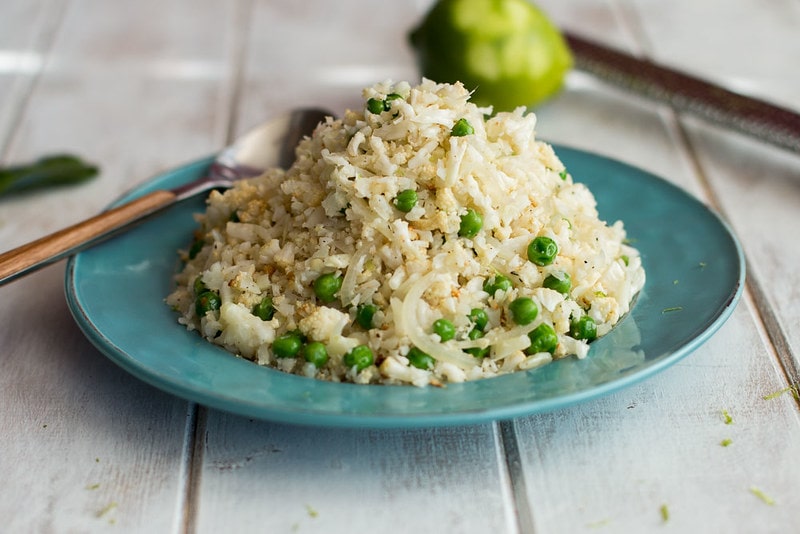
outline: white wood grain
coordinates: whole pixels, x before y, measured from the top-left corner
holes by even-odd
[[[68,312],[63,298],[63,263],[0,288],[0,393],[3,409],[0,413],[0,478],[10,482],[0,501],[3,532],[96,532],[111,529],[130,532],[162,532],[182,527],[185,482],[187,403],[145,385],[104,359],[83,337]],[[100,164],[102,175],[86,185],[1,201],[2,248],[10,247],[96,213],[112,199],[158,170],[203,155],[222,145],[227,127],[231,68],[229,61],[233,6],[221,1],[112,3],[90,0],[41,4],[62,19],[42,71],[21,112],[7,159],[17,162],[55,151],[70,150]],[[15,23],[26,23],[22,13]],[[48,13],[35,15],[49,21]]]
[[[217,532],[226,528],[242,531],[361,532],[380,531],[403,532],[514,532],[515,522],[503,464],[491,424],[473,428],[412,431],[356,431],[298,428],[249,421],[211,411],[209,418],[194,519],[197,532]],[[259,2],[255,6],[242,92],[239,123],[243,129],[260,118],[264,110],[323,104],[338,113],[358,102],[362,87],[386,79],[410,79],[415,76],[412,58],[404,34],[420,14],[410,11],[375,17],[375,11],[353,3],[346,5],[321,2],[301,4]],[[362,33],[359,40],[341,38],[356,31]],[[233,516],[224,512],[234,508],[239,511]],[[365,42],[384,44],[364,47]]]
[[[186,405],[133,379],[102,356],[89,344],[75,325],[61,296],[63,275],[59,267],[52,267],[2,289],[0,344],[3,348],[0,360],[0,388],[4,404],[0,416],[0,476],[18,489],[4,492],[0,502],[0,517],[4,517],[3,532],[28,532],[101,531],[114,524],[133,529],[172,522],[174,510],[170,504],[179,496],[179,480]]]
[[[60,10],[45,2],[10,0],[3,5],[3,15],[0,19],[0,155],[3,155],[20,117],[20,111],[24,106],[24,101],[43,66],[43,56],[50,44],[57,24],[61,17]]]
[[[356,2],[335,3],[318,1],[305,3],[260,1],[255,3],[246,61],[242,104],[239,117],[242,130],[259,121],[267,109],[282,110],[300,106],[323,106],[338,114],[359,103],[361,91],[366,86],[385,80],[417,80],[419,76],[413,62],[412,51],[406,41],[406,31],[422,17],[424,7],[416,8],[375,4],[369,8]]]
[[[766,401],[762,397],[788,386],[779,357],[797,362],[800,312],[797,295],[800,248],[794,234],[800,177],[798,158],[682,117],[679,123],[671,111],[575,74],[563,94],[538,109],[540,136],[633,163],[670,180],[703,199],[717,202],[742,240],[761,293],[757,302],[748,294],[721,331],[693,355],[651,380],[587,404],[495,425],[419,430],[331,430],[269,424],[200,408],[198,438],[193,438],[193,406],[148,387],[115,367],[89,345],[70,318],[62,297],[63,265],[54,266],[0,289],[0,477],[13,489],[0,496],[1,531],[16,532],[510,532],[786,532],[796,528],[800,471],[800,411],[790,393]],[[324,104],[337,111],[357,103],[360,87],[386,78],[415,80],[417,73],[405,35],[432,2],[374,2],[174,0],[127,3],[78,0],[63,2],[9,0],[0,19],[0,51],[47,54],[32,68],[0,72],[0,143],[5,161],[19,161],[66,149],[99,162],[103,176],[84,186],[0,201],[0,249],[10,248],[93,214],[124,191],[162,169],[214,151],[229,136],[292,106]],[[798,3],[787,0],[636,2],[580,0],[537,1],[561,24],[604,42],[654,57],[798,108]],[[769,337],[777,333],[787,338],[777,355]],[[754,486],[776,500],[771,506],[753,495]],[[764,329],[765,309],[776,317]],[[662,519],[660,506],[669,508],[669,521]],[[734,421],[725,425],[723,409]]]
[[[711,346],[703,348],[695,357],[718,357],[705,374],[696,373],[692,359],[672,372],[695,380],[669,381],[669,373],[630,392],[576,409],[519,420],[516,426],[521,463],[514,488],[528,488],[517,500],[529,511],[520,513],[523,531],[534,526],[537,532],[564,532],[608,526],[612,532],[643,531],[664,527],[659,508],[665,503],[672,512],[672,529],[734,526],[746,514],[751,526],[761,521],[772,527],[786,526],[795,502],[788,484],[797,473],[790,463],[794,449],[780,454],[777,466],[766,470],[758,449],[773,428],[789,426],[792,440],[796,441],[797,415],[790,397],[782,397],[765,418],[754,402],[785,385],[762,343],[745,305]],[[681,149],[681,136],[669,111],[577,76],[570,80],[569,90],[556,100],[540,109],[540,133],[548,138],[615,156],[658,173],[702,197],[704,185],[696,179],[693,157]],[[608,35],[608,23],[624,22],[618,12],[582,1],[556,6],[587,28],[587,34]],[[719,444],[726,437],[739,444],[739,458],[754,455],[761,460],[755,468],[730,469],[731,455],[708,459],[712,451],[731,452]],[[209,471],[214,473],[212,494],[201,501],[200,511],[230,492],[209,464],[219,460],[205,459],[201,492],[209,491]],[[617,421],[644,397],[652,411],[652,429]],[[754,439],[743,441],[722,422],[722,410],[729,410],[748,424],[757,421]],[[766,520],[772,508],[760,502],[747,488],[767,482],[774,486],[761,488],[767,493],[778,491],[786,506]],[[685,482],[681,476],[716,487],[709,498],[695,502],[695,491],[681,491]],[[231,456],[237,432],[227,431],[225,451],[233,459],[252,458],[247,449]],[[685,417],[679,431],[662,435],[673,416],[676,403]],[[637,32],[619,27],[609,42],[626,43]],[[287,481],[292,495],[280,506],[299,509],[293,477]],[[386,433],[374,449],[377,455],[392,449],[393,439]],[[294,455],[288,461],[298,478],[311,476]],[[752,379],[760,385],[747,396],[726,393],[736,391]],[[630,480],[628,456],[635,456],[641,480]],[[235,492],[250,494],[257,486],[270,487],[259,478]],[[708,508],[726,498],[734,505],[734,513],[726,515],[727,506]],[[732,350],[753,356],[746,362],[727,357]],[[342,523],[334,520],[320,528],[329,532],[344,528]],[[335,487],[349,497],[354,492],[341,479]],[[337,453],[352,458],[352,452],[335,440]],[[334,41],[323,54],[338,58]],[[293,76],[313,76],[313,72],[294,73],[290,65],[283,67]],[[268,53],[272,65],[282,65],[274,50]],[[199,523],[210,530],[217,524],[206,518]],[[655,438],[660,438],[663,445],[646,449]],[[317,470],[329,474],[331,469],[316,462]],[[408,495],[394,501],[399,506],[409,501]],[[732,338],[725,333],[731,330],[744,334]],[[575,497],[581,500],[581,509],[574,511]],[[763,510],[752,513],[743,503]],[[630,446],[613,449],[616,444],[630,442]],[[305,70],[313,57],[300,62]],[[772,451],[781,442],[772,439]],[[296,429],[298,437],[307,433],[302,429]],[[280,43],[280,34],[269,37]],[[478,488],[491,487],[486,480]],[[539,445],[543,440],[550,455]],[[596,457],[607,459],[599,466]],[[634,503],[630,509],[619,503]],[[546,439],[558,431],[557,439]]]
[[[748,257],[751,273],[775,315],[775,324],[768,324],[780,347],[792,380],[800,382],[800,291],[800,273],[796,267],[800,262],[800,242],[795,229],[800,221],[800,154],[788,153],[739,135],[714,128],[688,117],[684,122],[702,173],[711,186],[716,201],[739,235]],[[797,29],[800,25],[800,6],[795,2],[780,2],[766,6],[759,2],[739,2],[736,9],[722,9],[722,2],[700,3],[686,1],[668,16],[661,7],[653,6],[653,14],[643,22],[645,29],[659,45],[656,49],[657,55],[673,63],[686,64],[741,91],[800,110],[800,75],[795,67],[800,59],[800,41],[797,37]],[[667,37],[669,24],[677,24],[690,35],[703,31],[706,46],[690,48],[691,39],[671,39]],[[721,24],[700,28],[714,8]],[[752,35],[771,37],[742,40],[735,27]]]
[[[493,426],[421,430],[363,430],[311,429],[264,423],[212,412],[209,417],[199,493],[197,497],[197,533],[230,530],[244,532],[350,532],[355,533],[378,532],[417,533],[461,532],[465,533],[514,532],[515,525],[502,457],[498,456]]]
[[[536,532],[570,532],[604,530],[615,532],[682,531],[780,532],[795,527],[797,500],[793,487],[800,474],[800,467],[794,460],[798,453],[798,406],[790,394],[766,402],[763,397],[786,386],[786,377],[759,335],[759,316],[753,323],[753,302],[745,300],[722,330],[709,343],[674,368],[640,386],[578,408],[516,421],[523,468],[513,476],[523,478]],[[670,113],[623,94],[580,84],[541,112],[542,130],[550,117],[573,141],[657,172],[703,198],[706,191],[694,157],[722,160],[725,142],[707,132],[709,144],[694,144],[686,152],[681,133]],[[698,50],[708,16],[692,25],[683,19],[676,37],[674,20],[663,16],[664,6],[640,3],[640,16],[646,27],[626,30],[631,36],[658,27],[660,36],[638,46],[659,51],[663,39],[666,47],[680,39],[683,50]],[[735,225],[767,224],[767,208],[754,214],[752,195],[737,194],[728,182],[716,181],[714,192],[739,201],[734,210],[725,210]],[[777,178],[799,171],[794,158],[763,147],[749,154],[755,165],[783,168]],[[800,252],[795,241],[786,254],[786,235],[768,236],[762,231],[761,246],[782,246],[780,258]],[[792,193],[779,200],[780,188],[768,188],[779,214],[797,212]],[[759,262],[762,275],[784,282],[789,272],[782,272],[780,262]],[[724,165],[730,175],[747,175],[743,155]],[[575,107],[576,91],[583,91],[581,100],[602,99],[601,107]],[[749,490],[756,486],[776,500],[775,506],[766,505]],[[734,417],[734,425],[724,425],[722,409]],[[692,66],[694,57],[687,53],[677,63]],[[671,517],[666,523],[660,513],[661,506],[666,505]],[[734,27],[725,27],[732,37],[738,35]],[[727,448],[720,445],[723,439],[733,440]],[[788,310],[784,306],[778,316],[785,317]],[[689,4],[679,15],[691,13]],[[590,12],[580,20],[591,21]],[[715,11],[726,11],[719,3]]]
[[[100,165],[102,176],[82,186],[49,191],[38,196],[39,213],[32,213],[24,203],[11,203],[2,215],[5,223],[0,241],[7,249],[97,213],[119,195],[160,171],[206,154],[223,146],[227,126],[231,70],[228,46],[233,35],[231,7],[224,2],[208,2],[203,10],[194,2],[113,3],[88,0],[69,3],[54,44],[57,52],[48,58],[46,70],[26,106],[22,122],[16,130],[8,159],[25,161],[47,153],[70,151]],[[12,221],[25,221],[15,228]]]
[[[681,363],[641,385],[582,406],[517,420],[516,432],[522,446],[522,471],[537,532],[593,532],[597,530],[613,532],[652,532],[664,529],[674,532],[787,532],[794,526],[800,501],[795,489],[800,470],[796,459],[800,453],[800,430],[795,402],[789,394],[770,400],[762,399],[781,387],[780,373],[758,340],[745,307],[740,307],[726,326],[702,348]],[[755,486],[775,500],[776,505],[766,505],[750,491]],[[666,505],[670,519],[665,522],[659,509]],[[727,411],[734,422],[726,425],[723,411]],[[726,438],[732,440],[728,446],[721,445]]]

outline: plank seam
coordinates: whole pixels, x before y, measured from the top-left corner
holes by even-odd
[[[758,328],[764,336],[768,338],[772,354],[779,364],[789,387],[797,387],[800,383],[800,371],[792,355],[791,347],[784,330],[757,277],[748,274],[745,286],[746,293],[751,302],[755,312],[754,318]],[[792,395],[799,409],[800,409],[800,396]],[[748,273],[752,272],[747,262],[747,268]]]
[[[190,416],[187,425],[184,443],[182,475],[182,499],[178,504],[180,523],[176,531],[182,534],[194,534],[197,530],[197,513],[199,503],[205,449],[207,444],[207,408],[190,403]],[[233,66],[229,83],[230,93],[223,106],[227,112],[227,123],[225,131],[225,145],[234,141],[237,123],[237,110],[243,89],[245,61],[250,24],[252,18],[253,0],[242,0],[236,4],[232,26],[234,39],[232,47],[231,62]]]
[[[498,449],[503,457],[511,491],[514,511],[514,517],[516,521],[516,532],[524,534],[533,534],[535,531],[533,519],[533,511],[528,500],[528,494],[522,464],[522,460],[514,420],[495,423],[496,433],[499,444]]]
[[[183,534],[193,534],[197,528],[197,521],[196,512],[198,508],[198,503],[202,474],[203,461],[206,444],[207,426],[207,409],[194,403],[189,403],[184,441],[183,459],[181,470],[181,483],[182,489],[181,498],[178,504],[178,511],[179,524],[176,532]]]
[[[13,83],[9,100],[10,113],[5,125],[0,123],[0,160],[5,160],[21,123],[36,86],[44,71],[47,61],[56,41],[68,8],[68,3],[51,2],[39,17],[40,21],[32,32],[33,36],[29,46],[30,50],[41,55],[43,59],[37,65],[35,71],[29,74],[20,73]]]
[[[800,373],[794,361],[788,338],[765,291],[750,265],[749,260],[745,254],[745,292],[751,297],[748,301],[751,305],[757,329],[765,333],[767,341],[767,349],[777,361],[789,386],[797,385],[800,380]],[[707,201],[709,205],[727,221],[730,220],[722,206],[704,170],[684,124],[675,110],[670,110],[670,119],[668,124],[675,132],[682,150],[687,154]],[[800,399],[797,406],[800,407]]]
[[[234,38],[232,59],[233,69],[231,77],[231,87],[229,99],[227,103],[229,114],[227,128],[225,134],[225,140],[226,144],[232,143],[236,137],[238,123],[236,110],[239,106],[243,92],[245,65],[252,19],[254,7],[253,0],[243,0],[238,4],[239,8],[234,15]]]
[[[176,506],[175,522],[171,531],[177,534],[185,531],[186,513],[188,509],[187,503],[189,496],[189,482],[191,475],[191,470],[193,451],[194,438],[196,430],[197,418],[197,405],[191,402],[187,402],[184,430],[181,451],[181,457],[178,476],[178,494]]]

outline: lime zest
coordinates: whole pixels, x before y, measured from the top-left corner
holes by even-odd
[[[800,389],[796,383],[787,387],[769,394],[762,397],[764,401],[765,400],[772,400],[781,396],[786,393],[791,392],[792,396],[797,400],[800,401]]]
[[[665,308],[662,310],[662,314],[670,313],[673,312],[682,311],[684,307],[679,306],[675,306],[677,307],[671,307]]]
[[[602,519],[585,525],[589,528],[598,528],[603,527],[609,524],[610,524],[611,520],[607,518],[606,519]]]
[[[666,504],[662,504],[659,509],[660,514],[663,522],[665,522],[669,521],[670,515],[668,507]]]
[[[721,412],[724,424],[728,425],[733,424],[733,419],[732,417],[727,410],[723,409],[722,412]]]
[[[96,516],[97,518],[101,518],[105,516],[113,510],[118,506],[118,502],[112,501],[104,507],[96,512]]]
[[[766,504],[772,506],[776,504],[775,500],[771,497],[762,491],[762,490],[755,486],[751,486],[749,489],[750,492],[757,497]]]
[[[720,446],[725,447],[727,447],[732,444],[732,440],[729,438],[725,438],[720,442]]]

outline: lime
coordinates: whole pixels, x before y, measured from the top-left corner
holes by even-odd
[[[438,82],[461,82],[469,89],[475,91],[472,100],[480,105],[493,105],[495,111],[507,111],[519,106],[534,106],[553,96],[562,88],[566,74],[573,65],[572,55],[559,30],[537,6],[525,0],[440,0],[433,6],[419,26],[408,35],[416,51],[423,76]]]

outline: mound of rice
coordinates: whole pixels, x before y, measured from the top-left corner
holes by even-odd
[[[488,118],[492,110],[473,105],[464,86],[423,81],[420,85],[383,83],[363,90],[363,109],[347,111],[341,121],[329,118],[297,146],[295,164],[288,170],[274,169],[209,198],[191,252],[180,252],[186,263],[167,302],[180,314],[179,322],[238,356],[288,372],[324,380],[387,384],[440,385],[528,370],[569,355],[585,358],[591,339],[606,334],[626,312],[646,280],[638,252],[626,244],[622,222],[609,225],[599,219],[592,192],[572,178],[549,145],[535,139],[536,117],[522,108]],[[557,254],[551,263],[535,264],[527,255],[530,242],[543,235],[557,244]],[[540,324],[558,343],[531,348],[532,333]],[[533,319],[529,301],[526,317],[514,317],[512,301],[530,299],[538,311]],[[475,235],[461,223],[468,211],[483,222]],[[416,191],[416,202],[397,208],[397,196],[406,189]],[[324,276],[330,294],[318,293],[314,282]],[[579,325],[597,328],[587,334]]]

